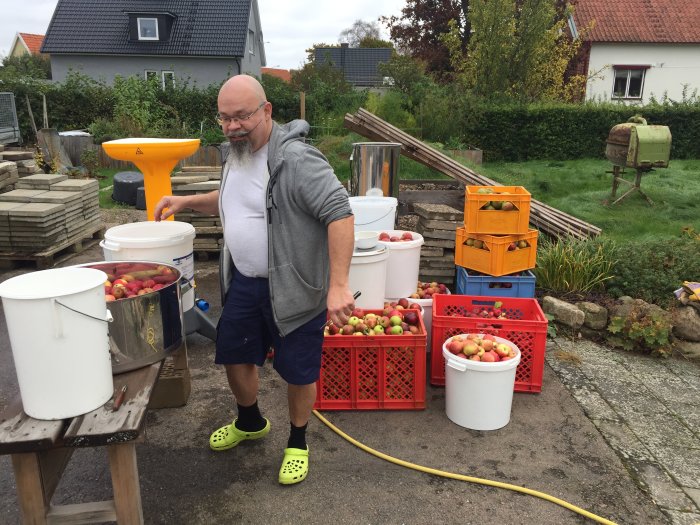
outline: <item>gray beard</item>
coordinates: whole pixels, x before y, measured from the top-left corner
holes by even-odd
[[[229,142],[230,145],[227,157],[227,163],[231,166],[237,169],[246,168],[252,163],[253,155],[251,144],[248,140],[241,140],[237,141]]]

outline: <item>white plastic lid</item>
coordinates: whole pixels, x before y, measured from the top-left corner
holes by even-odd
[[[104,272],[96,269],[71,267],[67,268],[52,269],[33,272],[17,276],[0,283],[0,297],[23,300],[51,298],[80,293],[96,287],[102,287],[108,276]]]
[[[110,243],[117,243],[125,248],[154,247],[179,244],[186,239],[195,239],[195,228],[189,223],[177,221],[145,221],[120,225],[108,229],[103,238]]]
[[[391,207],[395,207],[399,204],[395,197],[366,196],[355,196],[353,197],[349,197],[351,207],[355,205],[371,207],[379,207],[384,208]]]
[[[370,249],[364,249],[366,250],[356,248],[354,249],[352,257],[365,257],[381,255],[386,253],[388,256],[388,251],[386,247],[381,245],[378,245]]]
[[[167,143],[190,142],[194,139],[182,139],[160,138],[124,138],[122,139],[117,139],[110,141],[109,140],[109,144],[140,144]]]

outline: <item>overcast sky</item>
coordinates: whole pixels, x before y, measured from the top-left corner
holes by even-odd
[[[279,67],[287,69],[298,68],[305,62],[306,57],[305,50],[315,43],[337,44],[340,32],[351,27],[355,20],[374,22],[381,16],[399,15],[401,10],[405,5],[405,0],[353,0],[349,3],[332,1],[306,0],[258,0],[261,18],[268,67]],[[6,56],[9,52],[17,32],[45,34],[56,4],[58,0],[27,0],[19,5],[11,0],[0,0],[0,56]],[[384,38],[388,38],[385,27],[380,24]]]

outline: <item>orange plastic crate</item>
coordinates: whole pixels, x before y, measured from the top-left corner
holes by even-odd
[[[430,384],[442,387],[445,383],[445,362],[442,353],[442,344],[452,336],[465,333],[479,333],[492,334],[506,339],[514,343],[521,350],[521,360],[517,367],[514,391],[536,393],[541,392],[548,322],[537,300],[530,298],[496,298],[492,297],[438,294],[434,296],[433,304],[431,358]],[[492,309],[498,300],[502,303],[501,310],[506,313],[507,319],[464,317],[466,313],[473,313],[475,308],[483,308]]]
[[[528,234],[528,228],[530,211],[531,195],[523,186],[467,186],[465,192],[465,203],[464,222],[466,230],[471,233],[494,234]],[[491,202],[499,206],[506,202],[510,202],[514,205],[514,209],[506,211],[501,209],[487,210],[481,208]],[[481,189],[489,189],[498,193],[490,194],[477,193]],[[505,191],[509,194],[501,194]]]
[[[490,276],[502,276],[534,268],[536,263],[536,254],[538,231],[534,229],[525,234],[507,235],[496,236],[492,235],[468,233],[465,228],[458,228],[456,232],[455,249],[455,264]],[[528,246],[511,251],[507,250],[510,244],[519,241],[525,241]],[[481,241],[484,247],[480,248],[466,244],[470,239]]]
[[[426,388],[426,331],[422,316],[418,311],[420,333],[415,335],[353,336],[342,335],[326,336],[324,340],[320,377],[317,383],[317,396],[314,409],[334,410],[424,409]],[[381,310],[366,310],[367,313],[381,314]]]

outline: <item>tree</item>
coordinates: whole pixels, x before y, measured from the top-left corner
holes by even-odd
[[[354,22],[352,26],[342,31],[339,36],[339,43],[348,43],[352,47],[360,47],[361,42],[366,39],[381,40],[381,35],[380,28],[377,22],[367,22],[359,19]]]
[[[582,83],[580,77],[567,77],[567,66],[580,47],[580,40],[572,41],[565,30],[565,17],[560,14],[560,0],[472,0],[470,13],[473,32],[466,53],[462,49],[458,26],[452,21],[449,33],[442,38],[450,53],[451,64],[463,84],[475,94],[489,98],[509,97],[527,101],[544,100],[571,100]]]
[[[311,46],[304,51],[307,53],[307,63],[313,63],[315,60],[315,52],[317,48],[341,47],[337,44],[334,44],[316,43]]]
[[[402,10],[402,16],[381,17],[380,19],[389,30],[391,39],[400,51],[424,62],[429,72],[443,74],[453,70],[450,58],[450,52],[441,37],[450,31],[450,21],[455,21],[460,47],[463,51],[467,48],[470,36],[469,0],[407,0],[407,5]]]
[[[36,79],[51,79],[51,64],[49,58],[43,55],[31,55],[28,54],[20,56],[7,56],[2,61],[2,66],[0,69],[0,79],[5,79],[25,77]]]

